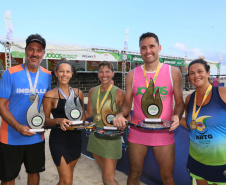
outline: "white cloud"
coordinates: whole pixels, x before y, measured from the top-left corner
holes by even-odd
[[[189,50],[189,54],[191,58],[196,58],[203,57],[201,58],[205,57],[205,53],[204,53],[198,48],[192,48]]]
[[[186,50],[186,46],[184,44],[180,43],[175,43],[174,46],[174,48],[180,51],[181,51],[185,52]]]
[[[196,58],[203,57],[201,58],[205,57],[205,53],[203,52],[198,48],[190,48],[192,49],[187,48],[185,44],[179,43],[178,42],[174,44],[174,49],[175,49],[180,52],[183,52],[186,56],[187,54],[188,58]]]

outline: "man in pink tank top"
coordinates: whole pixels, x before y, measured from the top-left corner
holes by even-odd
[[[146,78],[149,84],[151,78],[157,77],[154,86],[160,88],[160,95],[163,105],[163,109],[160,118],[163,119],[170,120],[173,122],[170,129],[168,131],[164,130],[146,131],[141,129],[135,128],[131,126],[128,139],[129,143],[129,148],[130,170],[127,183],[130,185],[140,184],[140,178],[143,168],[144,160],[147,154],[149,147],[151,146],[160,169],[160,174],[164,185],[167,184],[174,185],[173,172],[175,157],[174,131],[179,125],[179,120],[180,120],[184,110],[184,105],[182,91],[182,79],[181,74],[178,68],[170,66],[166,64],[160,64],[159,57],[159,53],[161,49],[157,35],[149,32],[141,35],[139,42],[141,56],[144,61],[144,65],[136,68],[128,73],[126,79],[126,93],[123,105],[121,107],[121,111],[116,116],[114,120],[114,125],[122,129],[126,127],[125,121],[126,121],[125,117],[130,113],[133,101],[134,99],[134,111],[132,120],[135,121],[146,118],[146,117],[141,108],[141,100],[146,88],[145,89]],[[175,100],[175,106],[173,110],[173,96]],[[146,73],[142,72],[146,70]]]

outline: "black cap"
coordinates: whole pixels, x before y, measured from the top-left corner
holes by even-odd
[[[33,34],[29,36],[26,40],[26,47],[32,42],[36,42],[41,44],[45,50],[46,45],[46,41],[45,40],[41,35],[37,34]]]

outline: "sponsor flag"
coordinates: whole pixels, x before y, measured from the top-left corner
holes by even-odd
[[[13,37],[13,28],[12,23],[11,12],[10,10],[6,10],[4,16],[5,20],[5,24],[6,38],[7,40],[11,40]]]
[[[125,36],[124,45],[124,49],[127,50],[128,48],[128,40],[129,28],[127,28],[125,32]]]
[[[222,60],[221,50],[219,53],[219,61],[223,61]]]

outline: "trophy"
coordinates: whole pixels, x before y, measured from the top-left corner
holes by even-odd
[[[155,99],[153,95],[154,93],[154,83],[152,78],[150,78],[150,82],[149,85],[142,98],[141,103],[142,110],[146,117],[145,122],[150,123],[154,122],[154,123],[158,122],[161,123],[161,119],[158,119],[160,116],[162,112],[163,107],[160,95],[159,89],[157,89],[155,95]]]
[[[112,106],[112,96],[111,93],[109,93],[108,98],[102,108],[101,112],[101,116],[103,121],[106,126],[112,126],[111,122],[115,117],[116,113],[117,113],[116,103],[115,101]]]
[[[28,130],[32,132],[44,132],[44,128],[42,128],[44,124],[45,120],[45,115],[43,110],[43,106],[41,103],[40,108],[40,112],[38,111],[39,97],[38,93],[37,93],[33,102],[29,108],[28,108],[26,117],[27,119],[27,121],[28,125],[32,128]]]
[[[82,105],[81,105],[80,101],[79,96],[77,96],[75,102],[74,101],[74,96],[75,94],[73,89],[72,89],[69,97],[66,101],[64,109],[65,109],[65,113],[68,119],[74,123],[76,124],[78,121],[81,125],[81,121],[80,121],[82,117],[83,113]],[[76,102],[76,106],[75,104]]]

